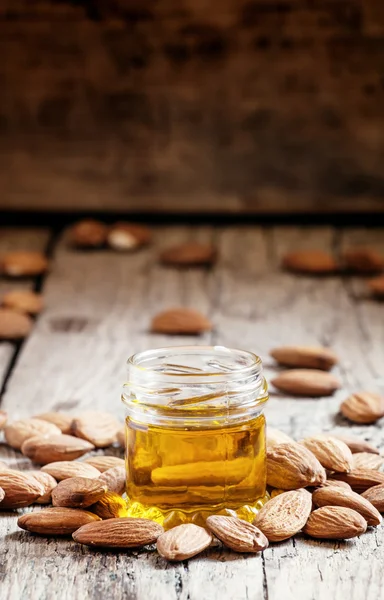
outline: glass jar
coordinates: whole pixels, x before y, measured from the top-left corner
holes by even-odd
[[[201,523],[211,514],[237,515],[242,518],[251,521],[266,499],[265,419],[262,406],[268,400],[267,385],[262,373],[261,359],[252,353],[216,346],[211,347],[187,346],[144,351],[133,356],[128,360],[128,382],[124,385],[122,399],[126,407],[126,447],[128,516],[152,518],[167,528],[185,522]]]

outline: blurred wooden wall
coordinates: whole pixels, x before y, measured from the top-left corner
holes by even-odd
[[[294,212],[359,211],[384,211],[384,0],[2,0],[0,4],[0,163],[0,208],[200,211]]]

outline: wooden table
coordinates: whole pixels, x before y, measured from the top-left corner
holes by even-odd
[[[270,348],[281,343],[318,343],[333,347],[342,360],[337,370],[344,387],[330,399],[294,399],[272,393],[267,410],[268,422],[297,438],[324,430],[350,431],[384,446],[382,425],[349,427],[338,413],[338,406],[349,391],[363,389],[384,390],[384,304],[368,298],[363,279],[342,277],[311,278],[283,273],[279,268],[280,256],[290,248],[326,248],[336,253],[350,244],[368,244],[384,251],[384,230],[338,230],[327,227],[174,227],[156,228],[154,245],[134,254],[117,254],[111,251],[79,252],[69,248],[65,239],[47,230],[0,230],[0,253],[11,248],[48,249],[52,254],[52,270],[42,282],[0,283],[0,293],[11,287],[42,285],[47,305],[31,335],[19,349],[9,344],[0,344],[1,373],[5,387],[2,405],[14,418],[50,410],[108,409],[123,418],[119,389],[125,378],[125,361],[134,351],[166,345],[190,343],[191,338],[173,338],[147,333],[151,316],[162,309],[182,304],[199,309],[213,319],[215,330],[195,340],[200,344],[221,344],[254,350],[263,357],[268,378],[277,370],[268,356]],[[219,599],[254,600],[329,600],[333,598],[376,600],[383,597],[384,527],[373,529],[359,539],[346,542],[318,542],[301,536],[272,546],[263,553],[247,557],[216,548],[189,562],[168,565],[155,551],[115,552],[93,552],[67,539],[39,538],[17,529],[15,514],[3,513],[0,518],[0,597],[6,599],[72,600],[76,599],[201,600]],[[215,269],[182,271],[161,267],[156,260],[160,248],[185,239],[214,240],[221,256]],[[14,466],[26,467],[26,459],[2,446],[0,456]]]

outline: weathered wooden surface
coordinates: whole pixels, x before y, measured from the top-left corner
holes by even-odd
[[[191,338],[175,338],[147,333],[151,316],[163,308],[181,304],[201,309],[212,318],[216,330],[197,339],[197,344],[215,343],[255,350],[263,357],[268,378],[277,371],[267,354],[272,346],[282,343],[322,343],[333,347],[342,358],[338,372],[344,388],[328,399],[294,399],[272,392],[267,411],[268,422],[298,438],[320,430],[344,430],[348,424],[337,415],[339,403],[349,391],[361,388],[384,391],[384,305],[367,297],[362,279],[343,277],[312,278],[282,273],[279,268],[280,255],[288,249],[304,247],[332,249],[336,253],[349,244],[358,242],[384,249],[383,230],[336,230],[329,228],[259,227],[197,228],[157,228],[154,246],[134,254],[123,255],[105,251],[84,253],[69,249],[64,238],[57,243],[51,271],[43,285],[47,306],[29,339],[25,342],[1,403],[14,417],[54,409],[105,408],[124,418],[119,398],[120,387],[125,377],[125,359],[136,350],[164,345],[191,343]],[[18,530],[14,515],[0,516],[0,579],[2,596],[27,600],[91,599],[188,600],[235,598],[241,600],[328,600],[335,597],[374,600],[383,597],[382,555],[384,544],[384,528],[379,528],[355,540],[340,543],[318,542],[300,537],[273,545],[261,555],[243,556],[217,549],[186,563],[169,565],[154,552],[106,553],[91,552],[69,541],[34,537]],[[156,260],[160,247],[188,238],[215,241],[221,254],[217,265],[210,271],[197,269],[185,272],[159,266]],[[384,447],[383,428],[379,426],[351,426],[353,431]],[[0,448],[0,454],[16,465],[20,455]]]

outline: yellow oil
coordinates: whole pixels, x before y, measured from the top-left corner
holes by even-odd
[[[200,427],[184,429],[142,424],[128,417],[126,421],[127,449],[127,478],[128,516],[151,518],[167,528],[187,522],[203,523],[210,514],[236,515],[251,522],[266,498],[265,429],[265,420],[262,414],[240,424],[223,427],[204,428]]]

